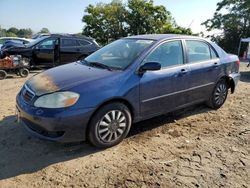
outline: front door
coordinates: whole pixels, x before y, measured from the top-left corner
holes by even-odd
[[[41,42],[36,46],[35,45],[34,54],[34,63],[35,65],[39,65],[52,66],[54,62],[54,48],[56,39],[54,38],[50,38],[46,39]]]
[[[175,40],[162,43],[157,47],[147,56],[143,62],[143,64],[147,62],[157,62],[161,64],[161,70],[157,71],[151,71],[145,72],[142,76],[140,80],[140,111],[143,118],[158,115],[163,113],[168,112],[179,107],[183,105],[187,102],[185,96],[185,90],[188,86],[186,80],[189,75],[189,70],[188,65],[184,64],[184,60],[183,49],[181,40]]]

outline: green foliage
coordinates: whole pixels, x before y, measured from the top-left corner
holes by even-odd
[[[31,38],[32,34],[32,30],[29,28],[27,29],[20,29],[17,34],[19,37],[26,38]]]
[[[32,30],[30,28],[26,29],[18,29],[14,27],[9,28],[8,30],[4,29],[3,30],[0,26],[0,37],[17,37],[30,38],[32,35]]]
[[[47,28],[42,28],[40,32],[38,33],[50,33],[49,29]]]
[[[19,30],[20,29],[14,28],[16,27],[12,27],[8,29],[7,32],[10,33],[14,33],[16,36],[17,34]]]
[[[128,4],[123,4],[121,0],[113,0],[112,2],[107,4],[103,3],[99,3],[95,5],[89,5],[85,10],[85,14],[82,19],[85,24],[83,30],[83,34],[90,36],[94,38],[102,44],[106,44],[112,41],[126,36],[133,35],[143,34],[160,33],[169,33],[188,34],[192,34],[191,30],[177,26],[169,11],[168,12],[164,6],[155,6],[152,0],[128,0]]]
[[[153,1],[153,0],[146,1],[144,0],[128,0],[128,10],[127,14],[126,21],[129,27],[128,28],[128,32],[132,35],[144,34],[157,33],[161,33],[161,31],[162,27],[166,24],[171,24],[173,20],[170,14],[170,12],[168,12],[164,6],[154,6]]]
[[[11,32],[7,32],[6,35],[6,37],[17,37],[17,35],[15,33]]]
[[[203,23],[206,27],[208,31],[210,31],[214,29],[218,29],[223,31],[223,35],[219,36],[212,36],[213,39],[227,51],[231,53],[237,53],[238,46],[240,41],[240,38],[245,38],[250,36],[250,1],[248,0],[223,0],[217,4],[217,8],[212,19],[209,19]]]
[[[126,11],[125,7],[122,3],[121,1],[115,0],[117,1],[113,1],[109,4],[99,3],[96,6],[90,5],[85,9],[86,14],[87,15],[83,16],[82,21],[86,23],[86,25],[83,30],[83,34],[88,35],[96,39],[100,42],[104,44],[109,42],[110,40],[114,40],[126,35],[125,17]]]

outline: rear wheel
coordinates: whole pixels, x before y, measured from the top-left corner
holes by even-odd
[[[2,80],[6,78],[7,76],[7,72],[3,70],[0,70],[0,80]]]
[[[131,116],[131,114],[129,110],[124,104],[120,103],[111,103],[109,104],[104,106],[99,110],[97,112],[93,117],[90,123],[89,131],[88,134],[89,140],[93,145],[101,148],[105,148],[113,146],[121,142],[127,135],[130,129],[132,121]]]
[[[218,81],[208,102],[207,101],[208,106],[214,109],[219,109],[225,102],[227,98],[228,92],[228,85],[225,79],[220,79],[222,80]]]
[[[29,70],[25,68],[23,68],[19,70],[19,75],[22,77],[27,77],[29,74]]]

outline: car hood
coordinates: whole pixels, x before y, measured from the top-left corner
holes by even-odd
[[[74,62],[76,63],[72,63],[54,68],[48,70],[34,76],[29,80],[25,84],[33,91],[34,91],[37,96],[39,96],[50,93],[63,90],[67,90],[73,87],[78,85],[96,80],[102,79],[109,76],[113,74],[117,74],[117,71],[111,71],[104,69],[100,69],[83,65],[79,62]]]

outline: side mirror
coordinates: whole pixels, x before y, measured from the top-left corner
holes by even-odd
[[[140,73],[138,74],[142,74],[146,72],[147,71],[156,71],[161,69],[161,64],[157,62],[148,62],[144,64],[140,67],[138,72]]]

